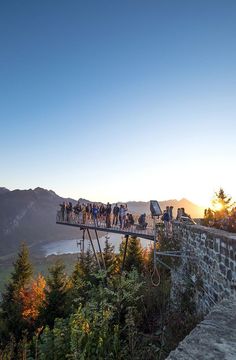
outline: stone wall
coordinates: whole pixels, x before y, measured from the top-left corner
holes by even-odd
[[[171,352],[167,358],[169,360],[187,360],[191,359],[208,360],[224,360],[222,359],[231,360],[236,359],[236,300],[223,300],[222,302],[216,305],[206,317],[178,346],[175,350]]]
[[[228,233],[224,231],[205,227],[198,225],[189,225],[181,224],[176,222],[173,226],[174,239],[178,243],[183,254],[181,264],[172,272],[173,296],[177,297],[178,289],[183,289],[187,282],[191,282],[195,289],[195,301],[199,312],[205,314],[219,301],[225,298],[232,298],[236,299],[236,234]]]

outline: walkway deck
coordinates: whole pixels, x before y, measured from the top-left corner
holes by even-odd
[[[70,226],[77,227],[83,230],[87,229],[92,230],[100,231],[104,232],[120,234],[124,236],[128,235],[142,238],[155,241],[154,240],[154,230],[155,229],[148,227],[144,230],[137,229],[137,225],[133,225],[128,228],[122,229],[117,225],[111,225],[111,227],[107,228],[105,222],[98,222],[98,225],[95,224],[93,220],[88,220],[84,223],[80,222],[78,218],[79,217],[76,217],[69,219],[69,221],[62,220],[60,210],[57,214],[56,222],[57,224]]]

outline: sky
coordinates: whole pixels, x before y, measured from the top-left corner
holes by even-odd
[[[10,0],[0,2],[0,185],[12,190],[40,187],[53,190],[61,196],[77,198],[81,197],[96,201],[161,200],[186,198],[202,206],[208,206],[215,192],[221,187],[236,200],[236,169],[235,165],[236,145],[236,40],[236,0],[80,0],[18,1]]]

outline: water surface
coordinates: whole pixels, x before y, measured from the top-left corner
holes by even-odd
[[[82,239],[75,239],[73,240],[63,240],[52,242],[42,245],[40,249],[45,257],[51,255],[73,254],[81,252],[80,251],[80,247],[81,246],[77,245],[81,240]],[[114,247],[115,252],[119,252],[119,247],[122,240],[122,235],[120,234],[109,234],[108,239],[111,244],[114,245],[115,249]],[[106,236],[104,236],[100,238],[100,244],[102,249],[102,251],[105,245]],[[85,251],[87,250],[90,245],[91,248],[90,241],[86,239],[85,242]],[[144,247],[148,245],[150,241],[143,239],[142,238],[141,242]],[[97,240],[92,240],[95,248],[98,252],[98,247]]]

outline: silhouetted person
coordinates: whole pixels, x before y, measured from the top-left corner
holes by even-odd
[[[125,226],[126,227],[130,228],[133,224],[134,226],[134,219],[132,214],[128,213],[127,213],[126,217]]]
[[[65,211],[66,205],[64,201],[61,205],[60,203],[61,211],[61,216],[63,222],[64,220]]]
[[[144,213],[145,214],[141,214],[138,220],[139,225],[141,229],[146,229],[147,225],[146,218],[146,214]]]
[[[118,223],[119,208],[117,204],[116,204],[113,209],[113,225],[117,225]]]
[[[67,220],[65,221],[69,222],[73,208],[72,204],[70,201],[69,204],[66,205]]]
[[[170,218],[169,214],[167,210],[165,210],[163,215],[162,218],[162,219],[164,223],[165,228],[167,235],[170,231]]]
[[[106,208],[105,215],[106,213],[106,227],[109,228],[111,227],[111,206],[109,202],[108,201]]]
[[[176,220],[180,221],[181,219],[182,214],[182,210],[179,208],[178,207],[177,212]]]
[[[92,210],[92,214],[95,226],[98,226],[98,222],[97,218],[99,211],[99,210],[96,204],[93,204]]]

